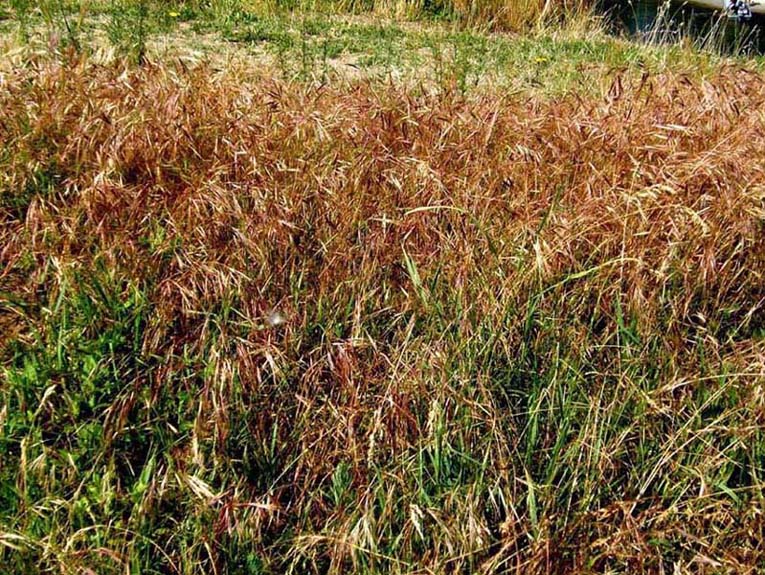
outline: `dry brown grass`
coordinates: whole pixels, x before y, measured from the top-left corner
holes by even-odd
[[[0,559],[19,569],[124,571],[132,563],[167,572],[235,572],[247,556],[249,572],[409,573],[756,572],[763,559],[762,496],[765,261],[765,82],[758,76],[730,68],[704,84],[670,75],[615,81],[607,99],[512,100],[497,94],[422,93],[370,84],[322,87],[154,66],[141,70],[42,62],[5,73],[0,84],[0,225],[2,358],[2,481],[9,486],[0,515]],[[93,423],[96,440],[79,432]],[[287,321],[273,326],[274,309]]]
[[[593,26],[592,10],[594,3],[589,0],[454,0],[446,3],[450,10],[461,16],[462,20],[472,25],[487,25],[494,28],[516,31],[548,26],[553,22],[557,25],[564,21],[581,26]]]

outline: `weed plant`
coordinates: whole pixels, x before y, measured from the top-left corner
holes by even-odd
[[[31,15],[32,5],[30,0],[10,0],[8,8],[12,11],[14,18],[18,24],[18,31],[21,38],[24,42],[29,42],[29,28]],[[11,17],[9,13],[7,17]]]
[[[110,8],[109,22],[106,29],[110,41],[113,46],[117,47],[119,51],[138,64],[144,64],[146,59],[147,41],[150,31],[151,20],[150,5],[149,0],[122,0],[113,2]]]

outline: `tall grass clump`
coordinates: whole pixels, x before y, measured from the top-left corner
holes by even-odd
[[[147,52],[147,44],[154,22],[152,17],[159,11],[155,3],[148,0],[112,0],[109,9],[109,20],[106,26],[106,32],[112,46],[116,48],[119,53],[138,64],[145,64]]]
[[[416,19],[421,18],[434,18],[452,20],[467,26],[509,31],[528,31],[536,29],[556,29],[563,25],[578,24],[585,27],[593,22],[593,0],[248,0],[214,0],[207,8],[207,12],[221,19],[229,18],[233,14],[247,12],[260,14],[278,12],[286,10],[336,13],[373,13],[387,17]]]
[[[758,26],[730,18],[725,11],[714,11],[698,13],[683,4],[679,6],[668,0],[663,0],[656,8],[656,14],[651,25],[637,34],[637,39],[645,43],[661,47],[680,46],[694,51],[729,56],[738,56],[756,53],[761,33]]]
[[[565,23],[570,24],[576,22],[580,24],[593,18],[593,2],[588,0],[518,0],[514,1],[502,0],[450,0],[445,9],[470,25],[487,26],[494,29],[517,31],[526,31],[537,28],[545,29],[549,27],[554,29]]]
[[[671,75],[616,80],[606,98],[511,99],[501,95],[411,92],[388,85],[309,86],[209,69],[180,70],[149,64],[139,70],[38,60],[4,74],[0,89],[0,476],[0,564],[11,573],[635,573],[757,572],[763,561],[763,463],[765,456],[765,133],[762,128],[765,85],[759,76],[724,69],[708,83]]]
[[[80,52],[82,45],[83,21],[87,12],[88,2],[72,2],[68,0],[42,0],[35,2],[28,0],[9,0],[7,4],[13,18],[17,24],[19,35],[24,43],[29,42],[34,34],[36,25],[44,24],[47,31],[47,43],[56,48],[69,48]]]
[[[510,31],[529,31],[537,29],[559,29],[562,25],[571,26],[575,24],[585,28],[592,23],[594,3],[590,0],[371,0],[371,8],[377,12],[414,17],[425,15],[445,17],[473,27]]]

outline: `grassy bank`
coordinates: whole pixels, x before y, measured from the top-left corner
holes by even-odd
[[[596,27],[537,4],[533,24],[452,18],[454,10],[371,4],[138,3],[40,4],[21,22],[18,1],[12,18],[0,19],[0,573],[274,573],[760,573],[764,564],[765,360],[765,88],[758,60],[727,59],[686,45],[652,46],[611,37]],[[491,34],[490,26],[526,32]]]

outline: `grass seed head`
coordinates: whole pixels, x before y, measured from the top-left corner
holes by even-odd
[[[65,69],[51,62],[6,75],[0,90],[0,256],[2,260],[2,362],[3,480],[15,486],[0,517],[10,527],[0,557],[20,568],[125,570],[127,557],[146,557],[155,568],[171,571],[224,569],[244,554],[266,570],[407,572],[422,564],[434,572],[567,572],[639,565],[659,573],[670,556],[690,566],[703,554],[734,570],[758,563],[762,405],[763,245],[763,81],[730,68],[706,84],[673,75],[620,78],[607,98],[508,99],[489,94],[417,93],[371,84],[319,87],[154,65],[138,70],[89,65]],[[32,539],[26,555],[8,555],[17,531]],[[95,550],[82,531],[93,530],[108,553]]]

